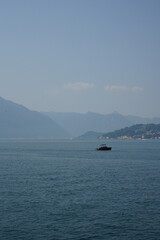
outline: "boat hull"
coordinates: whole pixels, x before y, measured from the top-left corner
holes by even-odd
[[[107,150],[111,150],[113,148],[111,147],[99,147],[95,149],[97,150],[106,151]]]

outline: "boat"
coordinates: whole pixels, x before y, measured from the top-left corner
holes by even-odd
[[[101,144],[100,146],[95,149],[98,150],[111,150],[112,148],[113,147],[109,147],[105,144]]]

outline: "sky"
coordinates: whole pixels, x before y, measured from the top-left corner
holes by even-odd
[[[160,117],[160,0],[26,0],[0,0],[0,96],[4,98],[23,105],[32,110],[43,111],[72,112],[77,112],[84,113],[89,111],[105,114],[115,111],[125,115],[135,115],[145,117]]]

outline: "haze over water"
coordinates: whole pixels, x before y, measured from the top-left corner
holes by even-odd
[[[0,225],[0,240],[14,240],[18,239],[31,240],[43,239],[48,240],[76,240],[85,239],[99,240],[114,239],[123,240],[127,239],[146,240],[158,240],[160,235],[159,223],[160,219],[160,141],[121,141],[117,140],[106,143],[113,148],[112,151],[103,152],[95,150],[100,141],[68,141],[38,140],[0,140],[0,212],[1,216]]]

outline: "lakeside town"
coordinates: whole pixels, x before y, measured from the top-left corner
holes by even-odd
[[[160,138],[160,124],[138,124],[133,126],[124,128],[119,130],[102,135],[101,138],[106,139],[141,139],[143,140],[148,139],[152,139],[159,140]]]

